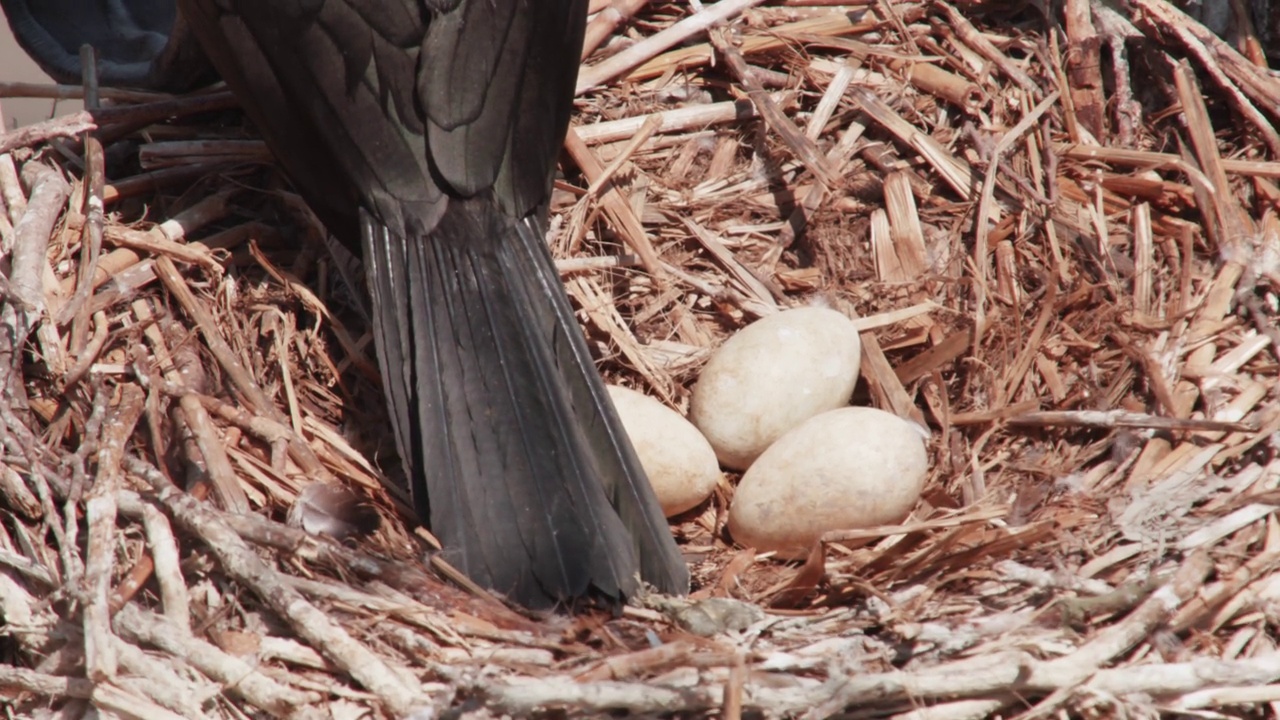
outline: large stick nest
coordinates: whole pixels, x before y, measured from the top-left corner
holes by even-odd
[[[1264,63],[1271,17],[1211,29],[1162,0],[1131,0],[1127,16],[1105,3],[1068,0],[1047,18],[1033,4],[722,0],[714,5],[622,0],[597,3],[553,216],[566,285],[607,378],[642,389],[682,411],[705,356],[737,328],[778,309],[820,300],[857,317],[865,345],[858,401],[929,425],[932,470],[925,496],[905,525],[840,534],[796,566],[733,545],[723,526],[737,477],[729,475],[710,502],[673,523],[696,577],[691,606],[656,597],[622,612],[528,617],[449,574],[393,490],[397,469],[381,402],[359,278],[289,187],[224,90],[182,98],[103,91],[103,108],[0,135],[0,233],[6,277],[0,340],[0,609],[4,623],[0,702],[17,716],[236,717],[402,717],[417,709],[497,715],[630,713],[818,718],[838,714],[924,718],[1271,714],[1280,698],[1276,600],[1280,595],[1280,408],[1277,307],[1280,290],[1280,80]],[[342,542],[306,533],[307,506],[330,484],[350,488],[382,518],[378,531]],[[3,87],[3,96],[75,94],[77,88]]]

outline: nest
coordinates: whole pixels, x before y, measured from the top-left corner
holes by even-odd
[[[674,2],[594,2],[576,112],[553,208],[556,256],[604,374],[683,409],[701,362],[724,338],[753,319],[817,298],[857,318],[865,345],[859,401],[929,425],[932,469],[925,497],[904,525],[830,534],[804,564],[787,564],[733,545],[723,528],[736,477],[673,526],[696,578],[689,601],[651,597],[626,610],[529,617],[424,557],[432,544],[399,498],[358,277],[283,179],[224,90],[181,98],[101,90],[102,107],[0,135],[0,231],[6,263],[0,341],[0,610],[4,621],[0,703],[19,716],[229,717],[586,716],[601,714],[930,718],[1272,714],[1280,697],[1275,600],[1280,596],[1280,405],[1276,293],[1280,292],[1280,81],[1263,60],[1267,40],[1238,16],[1232,44],[1163,0],[1131,0],[1127,17],[1106,4],[1069,0],[1057,18],[1017,4],[726,0],[698,9]],[[316,487],[348,487],[381,519],[377,531],[340,542],[305,530]],[[80,88],[3,86],[3,96],[75,94]]]

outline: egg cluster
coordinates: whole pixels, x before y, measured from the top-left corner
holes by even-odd
[[[720,466],[744,473],[730,505],[728,529],[739,544],[787,557],[804,557],[824,532],[898,523],[910,513],[920,497],[927,473],[926,430],[913,422],[874,408],[849,407],[860,369],[861,343],[856,326],[842,313],[821,306],[787,310],[754,322],[727,340],[711,357],[693,389],[688,420],[654,399],[624,388],[609,388],[619,414],[668,517],[696,507],[712,493],[720,477]]]

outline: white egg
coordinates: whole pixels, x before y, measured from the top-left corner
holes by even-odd
[[[670,517],[692,509],[707,499],[714,490],[721,476],[714,452],[705,438],[680,414],[653,398],[630,389],[616,386],[607,386],[610,396],[666,516]]]
[[[919,500],[928,472],[928,458],[924,440],[925,431],[915,423],[873,408],[849,407],[823,413],[794,428],[765,451],[744,475],[731,502],[727,526],[736,542],[759,551],[777,551],[782,557],[803,557],[824,532],[862,528],[895,523],[906,518]]]
[[[723,466],[744,471],[764,450],[791,428],[820,413],[847,405],[857,382],[861,356],[861,342],[855,326],[845,315],[828,308],[810,307],[788,310],[754,322],[728,339],[713,355],[698,379],[691,398],[690,419],[710,442]]]

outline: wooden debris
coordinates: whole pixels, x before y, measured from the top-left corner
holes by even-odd
[[[358,272],[320,240],[322,234],[223,90],[185,96],[0,82],[0,97],[87,98],[86,110],[0,134],[0,608],[8,646],[0,671],[0,700],[13,716],[102,714],[135,717],[432,716],[474,709],[483,715],[588,717],[627,712],[688,717],[970,717],[1273,716],[1280,705],[1280,644],[1272,607],[1280,585],[1280,309],[1280,81],[1264,62],[1274,18],[1245,18],[1246,2],[1221,3],[1238,36],[1223,38],[1167,1],[1028,3],[861,0],[592,0],[574,124],[553,203],[557,260],[603,374],[683,410],[700,364],[723,339],[753,319],[802,303],[825,303],[854,317],[865,344],[857,402],[896,412],[928,429],[932,469],[924,499],[903,524],[827,533],[800,567],[733,545],[723,526],[737,476],[728,475],[709,504],[672,522],[696,581],[688,601],[644,597],[622,611],[529,616],[456,575],[408,510],[386,424]],[[289,525],[292,507],[311,482],[342,483],[379,517],[378,529],[340,542]],[[695,629],[689,617],[732,619]]]

